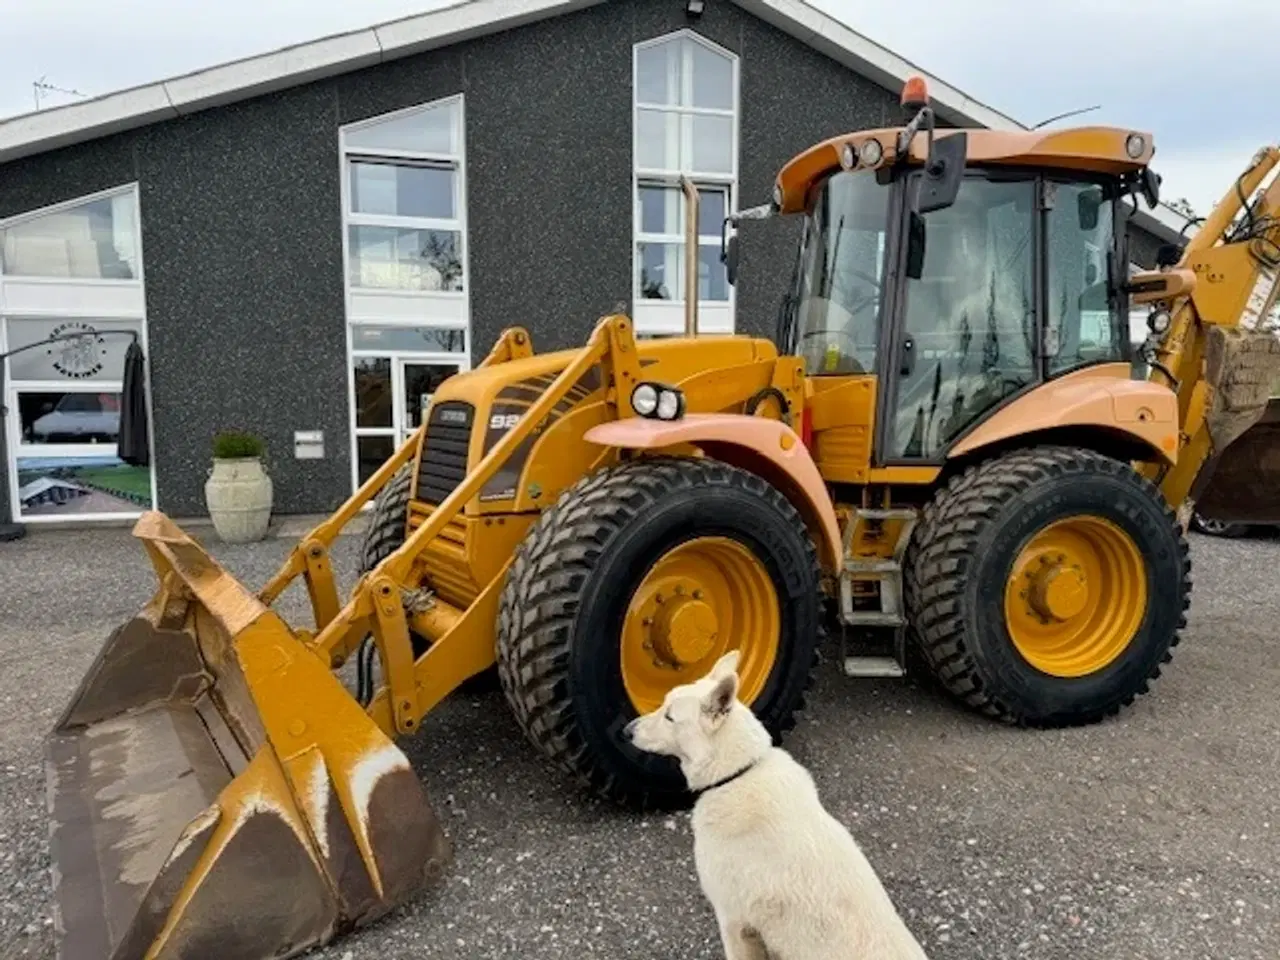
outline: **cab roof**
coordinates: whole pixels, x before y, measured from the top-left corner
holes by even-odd
[[[1088,126],[1053,130],[999,131],[980,129],[936,129],[934,136],[940,139],[963,132],[968,135],[966,165],[1008,165],[1114,175],[1138,172],[1149,164],[1155,151],[1152,136],[1148,132],[1110,126]],[[897,162],[896,145],[902,126],[851,132],[815,144],[790,160],[777,174],[774,199],[781,214],[806,211],[813,188],[833,173],[842,169],[873,170]],[[913,138],[906,163],[921,165],[927,159],[927,136],[922,131]]]

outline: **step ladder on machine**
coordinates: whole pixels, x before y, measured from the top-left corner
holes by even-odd
[[[859,507],[855,509],[844,535],[845,561],[839,580],[842,668],[845,676],[867,678],[898,678],[905,675],[906,618],[903,597],[903,557],[918,518],[917,511],[909,509],[876,509]],[[891,557],[855,557],[850,555],[850,548],[856,534],[870,524],[878,524],[898,520],[901,524]],[[852,653],[848,636],[851,630],[862,634],[892,631],[892,656]],[[856,581],[878,583],[879,609],[855,609],[853,586]]]

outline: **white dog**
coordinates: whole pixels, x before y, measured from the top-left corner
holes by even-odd
[[[875,872],[847,829],[823,808],[810,773],[784,750],[773,746],[769,734],[750,709],[738,701],[737,650],[722,656],[705,678],[669,691],[661,708],[629,723],[624,734],[640,750],[677,758],[690,789],[698,795],[692,814],[695,864],[702,888],[716,914],[727,960],[928,960],[925,953],[898,913]]]

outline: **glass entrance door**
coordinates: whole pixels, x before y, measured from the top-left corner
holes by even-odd
[[[401,399],[402,415],[398,442],[403,443],[422,423],[433,394],[447,378],[459,372],[461,366],[456,362],[424,362],[403,360],[399,362],[400,384],[397,394]]]
[[[363,354],[353,356],[353,386],[355,421],[356,482],[361,485],[382,466],[422,423],[424,411],[441,383],[464,368],[462,360],[455,358],[426,358],[394,354],[380,355]]]

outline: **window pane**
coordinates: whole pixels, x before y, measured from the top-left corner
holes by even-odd
[[[390,289],[430,291],[460,291],[462,287],[461,243],[459,232],[365,226],[350,226],[350,281],[353,286]]]
[[[693,107],[733,110],[733,66],[730,60],[700,44],[692,41],[686,41],[691,49],[693,73]]]
[[[370,358],[358,357],[353,360],[353,372],[357,427],[393,427],[392,410],[391,363],[390,358]]]
[[[683,191],[677,187],[643,185],[639,186],[640,232],[651,234],[684,235],[685,202]],[[727,192],[720,188],[699,188],[699,236],[720,236],[727,203]]]
[[[1122,318],[1117,303],[1107,295],[1106,255],[1113,245],[1113,203],[1103,198],[1101,187],[1081,184],[1056,185],[1054,203],[1048,214],[1047,244],[1049,288],[1047,302],[1049,331],[1057,331],[1057,353],[1053,352],[1053,336],[1048,336],[1049,370],[1052,375],[1087,363],[1125,361],[1128,357],[1128,317]]]
[[[377,123],[345,133],[347,148],[372,151],[392,150],[453,155],[459,152],[456,134],[457,107],[453,104],[431,108]]]
[[[139,275],[137,253],[137,228],[133,194],[98,200],[18,224],[0,232],[0,252],[3,262],[3,272],[11,276],[49,277],[75,279],[137,279]]]
[[[421,327],[378,326],[352,325],[352,344],[354,350],[373,350],[415,352],[463,352],[466,348],[466,334],[464,330]]]
[[[680,158],[679,127],[680,115],[643,109],[638,111],[636,121],[636,163],[642,168],[661,170],[677,170],[681,168]]]
[[[73,337],[59,342],[35,347],[10,357],[9,379],[15,382],[30,381],[122,381],[124,372],[124,358],[132,339],[121,334],[99,335],[104,331],[141,331],[141,321],[115,320],[8,319],[6,323],[9,349],[14,350],[35,344],[52,337]]]
[[[389,459],[394,455],[396,447],[394,436],[358,436],[357,441],[357,467],[359,484],[363,484]]]
[[[112,451],[99,456],[24,456],[17,459],[19,513],[23,518],[32,517],[115,513],[135,514],[152,507],[150,468],[125,464]]]
[[[719,189],[699,189],[699,226],[698,231],[700,236],[720,236],[727,205],[727,191]]]
[[[690,166],[694,171],[701,172],[731,174],[733,161],[733,120],[728,117],[694,115],[683,118],[687,124],[691,124],[692,157]]]
[[[680,234],[682,227],[681,222],[683,214],[683,198],[679,189],[651,186],[642,186],[638,189],[641,212],[641,232],[653,234]]]
[[[897,379],[897,409],[893,427],[892,456],[935,458],[954,438],[1012,394],[1038,379],[1033,286],[1033,242],[1034,190],[1031,181],[1001,182],[967,177],[954,206],[925,214],[926,246],[922,278],[908,280],[905,328],[916,346],[907,371]]]
[[[639,286],[641,297],[647,299],[677,299],[681,297],[679,286],[679,276],[681,268],[681,245],[673,243],[639,243],[638,248],[637,266],[640,273]]]
[[[641,103],[678,104],[681,85],[680,43],[669,42],[640,49],[637,54],[636,100]]]
[[[352,162],[351,167],[351,202],[353,212],[378,215],[443,219],[455,219],[455,170],[435,167],[369,162]]]
[[[683,300],[685,296],[684,244],[680,243],[639,243],[637,256],[641,298],[648,299]],[[705,244],[698,247],[699,300],[728,302],[728,285],[725,270],[719,259],[719,245]]]
[[[45,392],[23,391],[18,393],[18,411],[20,438],[23,444],[53,445],[62,444],[102,444],[113,448],[118,439],[120,418],[120,396],[118,392]]]
[[[431,397],[443,382],[459,372],[456,364],[433,364],[405,363],[403,367],[403,377],[405,393],[404,402],[404,422],[409,430],[416,429],[422,424],[422,415],[430,401]]]
[[[640,49],[637,54],[636,102],[727,110],[733,109],[733,70],[732,61],[702,44],[684,37]]]
[[[724,265],[720,261],[720,247],[703,244],[699,246],[699,299],[703,301],[714,301],[727,302],[729,298],[727,276]]]

